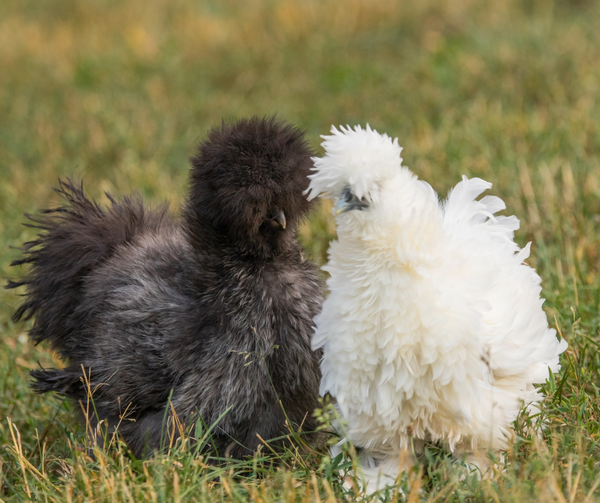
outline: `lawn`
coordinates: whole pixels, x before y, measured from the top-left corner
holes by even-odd
[[[51,188],[61,175],[82,179],[90,195],[106,202],[104,190],[120,196],[136,189],[155,204],[168,199],[176,212],[185,194],[188,159],[207,130],[222,119],[275,113],[306,129],[315,149],[332,124],[366,124],[400,139],[406,165],[443,195],[464,175],[483,177],[521,220],[518,243],[533,242],[530,264],[541,274],[548,321],[569,343],[560,374],[546,384],[539,435],[531,434],[526,417],[516,423],[512,445],[488,480],[471,477],[436,446],[429,446],[424,460],[401,480],[399,487],[372,500],[539,502],[600,501],[600,32],[600,3],[593,0],[427,0],[399,2],[379,0],[200,0],[45,0],[0,1],[0,274],[2,282],[21,273],[8,265],[19,253],[13,249],[34,235],[22,225],[23,214],[58,202]],[[14,325],[9,319],[19,300],[12,291],[0,290],[0,501],[332,501],[358,498],[340,485],[340,461],[328,457],[325,449],[294,448],[276,457],[265,448],[252,460],[212,467],[185,442],[164,455],[141,461],[131,458],[126,448],[114,438],[112,448],[85,454],[86,431],[74,419],[75,408],[50,396],[35,396],[28,387],[30,368],[61,365],[55,355],[26,341],[26,324]],[[329,208],[323,206],[301,227],[300,236],[310,258],[322,265],[335,232]]]

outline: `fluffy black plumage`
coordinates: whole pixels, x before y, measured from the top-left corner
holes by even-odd
[[[311,207],[303,193],[307,187],[312,153],[299,129],[276,120],[252,118],[212,129],[192,160],[189,195],[180,220],[169,214],[166,207],[148,211],[137,196],[111,201],[111,208],[103,209],[86,197],[81,186],[62,180],[57,191],[66,201],[66,205],[29,218],[41,231],[37,240],[25,244],[23,258],[12,265],[32,264],[24,280],[9,283],[8,288],[26,285],[26,299],[14,314],[14,321],[35,317],[29,336],[36,343],[46,340],[70,364],[62,370],[34,370],[32,387],[39,393],[53,391],[76,400],[86,400],[86,390],[82,382],[82,366],[91,376],[91,388],[103,383],[93,394],[99,419],[107,419],[110,426],[117,427],[137,457],[160,448],[162,429],[169,396],[179,419],[189,423],[199,415],[206,424],[213,424],[224,414],[213,434],[214,445],[220,456],[242,457],[254,451],[262,439],[272,439],[288,433],[285,417],[305,431],[315,430],[312,412],[316,405],[320,376],[317,355],[309,349],[314,317],[322,304],[322,287],[314,266],[304,260],[296,237],[297,224]]]

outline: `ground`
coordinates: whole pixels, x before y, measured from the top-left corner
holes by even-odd
[[[400,482],[400,487],[376,498],[416,501],[600,501],[599,389],[600,365],[600,34],[600,4],[591,0],[425,0],[410,3],[384,0],[254,0],[250,2],[173,0],[49,0],[0,2],[0,277],[13,277],[21,273],[8,265],[19,253],[11,248],[34,236],[22,224],[23,214],[58,202],[51,189],[60,175],[83,179],[90,194],[106,202],[104,190],[119,195],[136,190],[155,203],[170,199],[176,212],[186,190],[187,160],[208,128],[222,119],[276,113],[306,129],[315,149],[331,124],[366,124],[400,139],[406,165],[443,195],[464,174],[487,179],[522,223],[517,239],[521,245],[533,240],[531,263],[541,275],[549,322],[569,343],[560,375],[543,386],[547,394],[541,417],[516,421],[513,444],[491,477],[480,482],[435,446],[429,446],[422,462]],[[327,458],[325,449],[290,448],[276,468],[267,447],[252,461],[209,468],[186,444],[145,462],[133,460],[122,445],[87,456],[85,430],[73,420],[75,408],[48,396],[35,396],[28,387],[29,369],[60,364],[45,347],[33,347],[25,338],[26,324],[13,325],[9,317],[19,301],[12,291],[0,291],[0,496],[1,500],[72,501],[331,501],[357,498],[339,484],[340,460]],[[334,230],[328,207],[320,207],[299,232],[310,258],[322,265]],[[545,423],[539,435],[530,435],[529,423]]]

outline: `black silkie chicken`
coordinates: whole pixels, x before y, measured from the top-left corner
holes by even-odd
[[[118,431],[138,458],[160,449],[168,400],[184,425],[201,418],[209,426],[221,419],[213,432],[213,444],[220,456],[243,457],[253,452],[263,439],[273,439],[289,433],[286,416],[295,428],[313,432],[320,376],[318,355],[309,348],[314,318],[322,304],[322,287],[314,266],[304,260],[296,236],[297,225],[311,207],[303,193],[307,189],[312,153],[299,129],[274,119],[250,118],[213,129],[192,159],[189,194],[179,218],[168,213],[166,206],[149,211],[138,197],[127,197],[104,209],[85,197],[82,187],[63,180],[57,192],[67,201],[64,206],[30,218],[41,231],[37,240],[25,244],[23,258],[12,265],[32,264],[24,280],[9,283],[8,288],[26,285],[26,299],[14,315],[14,321],[36,317],[29,335],[35,344],[46,340],[70,364],[64,369],[33,370],[33,389],[40,393],[52,391],[76,401],[87,399],[81,368],[90,376],[97,415]]]

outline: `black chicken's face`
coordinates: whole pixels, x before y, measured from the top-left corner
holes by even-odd
[[[276,255],[294,236],[298,223],[311,207],[304,193],[308,185],[308,175],[312,166],[311,152],[306,144],[302,132],[291,126],[269,119],[259,119],[255,118],[220,128],[211,132],[207,141],[201,146],[198,156],[193,159],[192,182],[189,205],[215,228],[229,237],[229,241],[243,253],[265,257]]]
[[[233,184],[222,190],[217,202],[222,210],[217,219],[217,225],[226,231],[241,248],[260,255],[269,255],[279,250],[286,240],[294,237],[299,221],[308,209],[308,203],[303,193],[306,186],[298,183],[289,178],[274,177],[265,180],[260,184],[254,184],[247,186]]]

